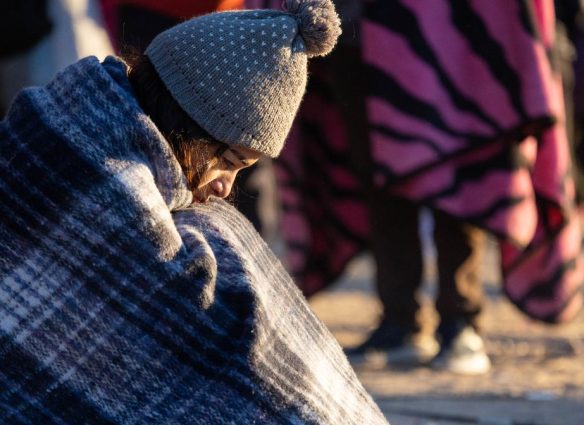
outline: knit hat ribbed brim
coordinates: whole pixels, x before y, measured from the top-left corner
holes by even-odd
[[[146,49],[146,54],[171,94],[188,115],[217,140],[257,150],[271,157],[277,157],[281,150],[305,91],[307,74],[307,58],[328,54],[333,48],[340,33],[340,21],[330,0],[286,0],[287,11],[267,10],[222,12],[201,16],[182,23],[158,35]]]

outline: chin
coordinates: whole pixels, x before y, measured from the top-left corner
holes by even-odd
[[[199,192],[193,192],[193,202],[198,203],[207,203],[209,200],[210,196],[207,194]]]

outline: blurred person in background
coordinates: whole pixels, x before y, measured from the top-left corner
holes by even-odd
[[[113,52],[107,33],[103,26],[103,21],[97,0],[6,0],[0,4],[0,33],[2,40],[2,46],[0,50],[0,116],[6,111],[12,99],[21,88],[34,85],[44,85],[54,76],[57,71],[85,56],[95,55],[102,59]]]
[[[469,2],[436,1],[431,3],[402,1],[337,2],[346,28],[339,47],[330,57],[311,63],[311,81],[289,143],[278,161],[279,184],[284,212],[282,228],[288,243],[288,265],[307,296],[334,282],[350,259],[363,250],[372,249],[377,267],[376,282],[384,313],[377,330],[361,345],[347,351],[353,358],[379,352],[389,360],[420,363],[431,359],[432,367],[470,374],[488,372],[490,364],[477,322],[483,305],[480,268],[485,229],[499,239],[504,293],[529,316],[552,323],[570,320],[583,304],[579,289],[584,279],[580,254],[581,234],[576,213],[560,78],[556,58],[554,6],[552,0]],[[422,250],[418,233],[420,206],[428,206],[434,214],[434,240],[437,252],[439,293],[435,303],[440,319],[435,337],[425,334],[426,324],[416,295],[423,276]]]
[[[243,0],[200,0],[196,1],[186,0],[100,0],[109,32],[117,49],[123,54],[125,49],[142,52],[154,38],[159,33],[185,20],[201,15],[216,11],[237,10],[243,8]]]
[[[571,148],[571,153],[574,159],[573,173],[576,183],[576,200],[581,209],[584,199],[584,72],[584,3],[580,0],[555,0],[557,15],[557,29],[558,45],[557,54],[562,76],[562,82],[564,87],[566,114],[566,126]]]

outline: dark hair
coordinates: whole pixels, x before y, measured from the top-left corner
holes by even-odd
[[[202,143],[217,145],[214,157],[219,158],[230,146],[215,139],[197,124],[180,106],[172,96],[158,75],[153,65],[147,56],[143,54],[138,55],[127,55],[125,59],[129,66],[128,77],[140,105],[169,143],[183,169],[188,181],[192,185],[197,182],[206,167],[206,163],[199,161],[199,167],[191,162],[201,158],[200,149]],[[206,158],[210,160],[214,158]]]

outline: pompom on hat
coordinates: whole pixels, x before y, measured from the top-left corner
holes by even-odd
[[[298,23],[300,37],[304,40],[307,57],[324,56],[328,54],[332,51],[341,32],[340,25],[340,20],[332,3],[330,0],[315,0],[311,1],[301,0],[287,0],[285,4],[288,11],[295,15]]]
[[[226,143],[242,146],[259,151],[271,157],[278,157],[305,91],[307,75],[307,58],[326,55],[332,50],[341,32],[340,21],[331,0],[285,0],[286,10],[251,10],[213,13],[188,20],[158,35],[147,48],[146,53],[166,87],[185,112],[214,138]]]

